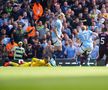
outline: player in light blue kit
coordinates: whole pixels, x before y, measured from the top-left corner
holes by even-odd
[[[91,51],[92,53],[93,48],[93,44],[92,35],[98,36],[98,34],[89,30],[86,29],[86,26],[83,26],[82,28],[82,32],[79,32],[77,35],[77,39],[78,41],[79,39],[81,44],[77,53],[78,56],[80,56],[84,54],[85,57],[86,55],[87,63],[89,66],[90,56]],[[84,62],[81,62],[81,66],[83,63]]]
[[[57,50],[62,51],[62,45],[61,41],[62,29],[62,22],[64,18],[64,14],[62,13],[60,13],[60,14],[56,16],[56,18],[54,26],[52,27],[53,29],[52,34],[51,32],[53,44],[54,45],[54,49]]]

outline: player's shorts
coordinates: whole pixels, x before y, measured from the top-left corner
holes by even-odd
[[[53,45],[56,46],[61,46],[62,44],[60,40],[56,38],[53,38],[52,41],[53,41]]]
[[[91,53],[93,49],[93,45],[87,46],[85,46],[81,45],[78,50],[78,53],[82,54],[86,52],[88,54],[90,54]]]

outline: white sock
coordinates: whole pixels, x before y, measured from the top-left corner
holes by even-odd
[[[108,64],[106,64],[106,67],[108,67]]]

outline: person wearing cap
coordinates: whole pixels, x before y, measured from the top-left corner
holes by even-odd
[[[25,49],[22,47],[23,43],[24,42],[20,41],[18,42],[18,46],[14,47],[11,51],[13,51],[14,55],[14,59],[13,62],[16,62],[20,64],[20,61],[23,62],[23,56],[27,56],[25,52]]]

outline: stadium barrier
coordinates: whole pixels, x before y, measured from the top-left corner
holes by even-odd
[[[58,58],[55,59],[57,66],[79,66],[79,61],[77,61],[77,59],[63,58],[64,59]],[[95,66],[96,59],[95,61],[95,59],[91,59],[89,62],[90,66]],[[100,61],[98,65],[100,66],[104,66],[105,60],[104,59]],[[0,59],[0,66],[3,66],[4,60]],[[28,60],[24,60],[28,62],[32,60],[30,59],[26,59]],[[87,63],[83,63],[83,66],[87,66]]]
[[[57,58],[55,59],[56,61],[57,66],[79,66],[79,61],[76,60],[78,59],[72,59],[66,58],[60,59],[62,58]],[[96,60],[94,59],[90,59],[89,64],[91,66],[95,66]],[[100,61],[98,65],[100,66],[104,66],[105,60],[104,59]],[[84,61],[83,66],[88,66],[87,63],[86,64]]]

